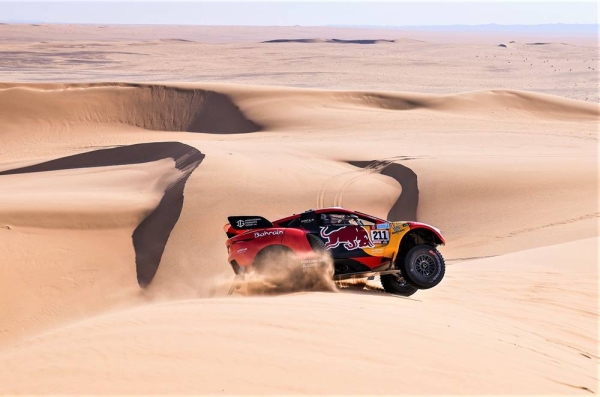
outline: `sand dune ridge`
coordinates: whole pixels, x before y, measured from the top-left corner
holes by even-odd
[[[170,183],[166,188],[158,206],[151,211],[147,215],[133,231],[132,238],[135,254],[136,270],[138,282],[141,287],[146,287],[152,280],[158,268],[163,252],[171,231],[179,218],[183,204],[183,192],[187,179],[205,157],[201,152],[194,148],[179,142],[154,142],[97,150],[74,155],[30,166],[0,172],[0,176],[54,171],[81,168],[90,168],[127,165],[151,162],[166,158],[172,158],[175,162],[175,167],[183,173]]]
[[[277,88],[269,92],[253,91],[251,86],[240,86],[239,92],[233,92],[221,86],[206,85],[209,88],[153,84],[105,83],[87,84],[0,84],[0,104],[6,110],[0,116],[0,121],[8,124],[33,123],[38,128],[45,125],[56,129],[71,125],[94,124],[122,124],[150,130],[199,132],[224,134],[257,132],[278,125],[271,122],[273,116],[285,120],[293,107],[310,103],[312,108],[320,103],[325,105],[333,102],[344,108],[358,106],[372,108],[405,111],[424,110],[481,117],[504,117],[508,114],[514,118],[539,118],[561,120],[581,120],[596,121],[600,119],[600,105],[551,95],[513,90],[478,91],[447,95],[406,93],[351,91],[325,91],[306,89]],[[273,112],[250,116],[241,110],[245,102],[264,100],[273,103]],[[292,121],[288,120],[286,125],[292,125]]]
[[[104,123],[123,124],[150,130],[216,133],[241,133],[259,131],[261,127],[246,117],[227,95],[204,89],[184,89],[172,86],[116,83],[94,83],[96,84],[32,85],[17,85],[5,84],[0,93],[0,102],[12,122],[32,121],[36,120],[43,124],[85,124]]]
[[[490,113],[495,110],[513,110],[520,111],[524,116],[528,115],[554,119],[579,119],[597,120],[600,116],[600,105],[544,94],[514,90],[488,90],[446,95],[400,93],[396,94],[370,93],[365,92],[355,93],[339,94],[340,100],[350,103],[354,103],[367,106],[395,110],[405,110],[426,109],[456,113]]]

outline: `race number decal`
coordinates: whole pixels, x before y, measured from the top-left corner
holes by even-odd
[[[389,230],[371,230],[371,240],[376,243],[381,243],[389,241]]]

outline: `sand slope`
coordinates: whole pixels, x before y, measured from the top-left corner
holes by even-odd
[[[43,84],[4,83],[0,87],[0,300],[0,393],[250,392],[255,393],[484,393],[535,392],[552,393],[597,391],[597,278],[596,259],[598,210],[597,127],[600,115],[598,104],[539,93],[511,90],[492,90],[439,94],[380,91],[325,90],[215,84],[131,84],[127,83]],[[402,216],[440,226],[449,243],[441,249],[449,263],[447,279],[438,287],[405,300],[378,293],[336,294],[302,294],[266,299],[223,296],[233,275],[226,261],[223,226],[229,214],[254,214],[277,218],[310,208],[339,205],[395,220]],[[396,382],[399,371],[414,382]]]
[[[228,133],[239,133],[257,131],[260,127],[244,118],[235,105],[226,96],[211,91],[192,89],[183,90],[159,85],[109,84],[57,85],[32,85],[27,88],[3,84],[0,88],[3,88],[3,100],[0,104],[3,108],[3,115],[11,117],[4,122],[14,124],[32,123],[45,125],[49,128],[57,123],[68,124],[124,124],[151,130]]]
[[[57,393],[188,393],[192,392],[274,394],[318,393],[337,394],[464,393],[564,393],[597,391],[597,340],[593,337],[598,321],[595,254],[598,240],[594,238],[490,259],[457,263],[449,269],[448,279],[440,287],[409,299],[376,294],[302,294],[272,298],[240,298],[181,301],[148,306],[95,318],[35,337],[1,356],[0,389],[3,393],[40,393],[50,389]]]

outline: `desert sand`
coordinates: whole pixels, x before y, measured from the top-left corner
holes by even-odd
[[[592,38],[562,37],[543,45],[544,37],[500,37],[323,28],[182,28],[0,25],[0,275],[0,394],[398,394],[598,393],[598,121],[598,46]],[[311,208],[342,206],[393,220],[412,218],[440,227],[448,243],[440,248],[448,263],[445,280],[435,288],[404,298],[384,294],[375,279],[362,288],[343,288],[336,292],[306,292],[269,297],[225,296],[234,274],[228,265],[223,227],[229,214],[261,215],[274,219]]]

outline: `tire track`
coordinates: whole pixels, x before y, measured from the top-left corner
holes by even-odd
[[[389,220],[416,220],[416,213],[418,205],[418,197],[419,195],[417,175],[409,168],[403,165],[397,163],[397,161],[406,161],[414,159],[414,157],[402,156],[396,156],[369,161],[348,161],[348,163],[359,169],[348,171],[335,175],[325,182],[317,194],[317,208],[323,208],[333,206],[342,206],[347,189],[355,182],[360,179],[376,173],[390,177],[396,180],[402,186],[402,192],[396,202],[389,211],[387,218]],[[327,202],[328,192],[336,191],[332,201]],[[341,183],[341,187],[336,188],[336,186]]]

